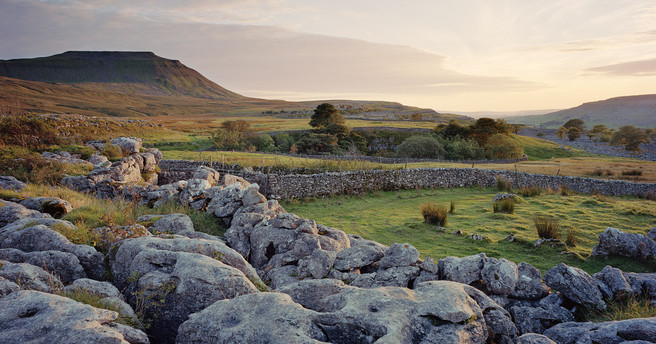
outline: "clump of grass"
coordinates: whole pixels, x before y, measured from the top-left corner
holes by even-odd
[[[599,322],[615,321],[639,318],[647,318],[656,316],[656,307],[649,298],[643,295],[632,295],[622,298],[618,298],[611,300],[606,300],[607,307],[605,311],[600,311],[596,309],[585,309],[581,314],[584,321]]]
[[[503,192],[511,192],[512,184],[510,181],[498,175],[496,177],[496,187],[498,191]]]
[[[120,160],[123,156],[123,152],[121,148],[117,145],[110,143],[106,143],[101,151],[101,154],[105,156],[111,161],[115,161]]]
[[[515,200],[512,198],[507,198],[494,202],[493,203],[493,209],[494,213],[501,213],[512,214],[514,213],[515,205]]]
[[[74,227],[70,227],[63,224],[54,224],[51,228],[65,237],[71,242],[75,244],[81,244],[91,246],[97,246],[100,242],[100,238],[99,234],[93,231],[87,226],[85,222],[80,220],[81,221],[76,221]]]
[[[595,169],[586,173],[587,175],[594,176],[600,176],[598,177],[607,176],[613,176],[613,172],[609,169],[604,170],[600,168],[596,168],[598,169]]]
[[[560,239],[561,234],[560,223],[560,219],[555,217],[547,216],[534,216],[533,219],[534,225],[537,231],[539,238],[548,239]]]
[[[634,169],[630,170],[623,170],[622,172],[622,176],[642,176],[643,172],[642,170],[637,169]]]
[[[454,214],[456,209],[455,203],[454,201],[450,201],[449,214]]]
[[[568,185],[564,184],[562,184],[559,188],[559,192],[561,196],[566,196],[573,195],[574,193],[569,187]]]
[[[447,210],[446,206],[434,204],[435,203],[424,203],[420,205],[420,210],[425,222],[432,225],[443,226],[447,225]]]
[[[521,196],[526,197],[530,197],[539,196],[543,190],[539,187],[535,186],[533,187],[527,187],[521,188],[517,191]]]
[[[572,228],[568,230],[565,242],[568,247],[576,247],[576,245],[578,242],[578,237],[577,230],[573,228]]]

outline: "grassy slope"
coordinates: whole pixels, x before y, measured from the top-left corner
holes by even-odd
[[[300,203],[287,201],[282,203],[286,210],[327,225],[383,243],[408,242],[419,249],[423,258],[429,256],[440,258],[451,255],[464,256],[484,252],[490,256],[507,258],[516,262],[526,261],[544,271],[563,261],[592,273],[609,264],[628,271],[655,271],[656,265],[642,264],[625,259],[584,259],[561,254],[559,249],[548,247],[533,248],[531,244],[538,238],[530,218],[537,214],[555,215],[562,219],[561,226],[564,232],[576,229],[580,243],[570,251],[587,256],[597,241],[597,234],[609,227],[615,227],[627,232],[644,233],[654,225],[656,217],[656,202],[632,199],[585,196],[579,195],[565,197],[547,194],[525,199],[517,205],[515,214],[494,214],[491,209],[491,200],[497,190],[476,188],[458,188],[460,189],[411,190],[378,193],[364,197],[352,196],[340,196]],[[431,202],[448,205],[451,200],[456,204],[456,214],[449,215],[447,228],[450,233],[458,229],[466,233],[482,234],[492,239],[491,243],[471,240],[461,237],[436,232],[431,225],[424,224],[419,209],[420,203]],[[515,234],[523,242],[508,242],[503,240],[508,234]]]

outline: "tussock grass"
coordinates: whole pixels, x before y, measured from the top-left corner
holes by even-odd
[[[419,207],[425,222],[429,224],[440,226],[445,226],[447,223],[447,210],[446,206],[434,204],[435,203],[424,203]]]
[[[560,219],[555,217],[547,216],[533,216],[533,222],[539,238],[548,239],[560,239],[561,235],[560,223]]]
[[[511,192],[512,186],[512,182],[502,177],[497,175],[496,178],[496,187],[498,191],[503,192]]]
[[[579,313],[579,315],[583,321],[600,322],[615,321],[639,318],[656,317],[656,305],[653,304],[649,297],[642,295],[630,295],[624,298],[605,300],[608,308],[604,311],[600,311],[596,309],[587,308]]]
[[[494,213],[498,213],[513,214],[515,210],[515,205],[516,201],[512,198],[507,198],[494,202],[493,203],[493,211]]]
[[[538,196],[542,193],[542,189],[539,187],[534,186],[536,187],[527,187],[521,188],[517,190],[517,193],[524,197],[533,197]]]

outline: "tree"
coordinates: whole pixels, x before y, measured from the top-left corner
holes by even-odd
[[[584,121],[576,118],[577,119],[570,119],[562,126],[568,129],[575,127],[579,129],[581,132],[585,131],[585,128]]]
[[[485,146],[489,137],[499,132],[498,129],[497,121],[491,118],[487,118],[483,117],[478,119],[475,124],[471,126],[471,134],[476,140],[481,147]]]
[[[304,136],[298,140],[294,146],[297,147],[298,153],[314,155],[312,154],[329,153],[334,152],[337,147],[337,137],[333,135],[325,134],[311,133]]]
[[[436,127],[433,131],[443,137],[448,138],[452,138],[458,136],[462,138],[466,138],[470,135],[471,129],[467,126],[463,126],[459,124],[456,120],[452,120],[446,125],[442,124]]]
[[[602,124],[597,124],[599,125],[594,125],[592,129],[587,133],[591,140],[596,141],[595,139],[601,139],[603,135],[604,136],[607,135],[609,131],[606,125]]]
[[[577,127],[570,127],[567,132],[567,134],[569,141],[574,141],[579,138],[581,137],[581,130]]]
[[[627,151],[640,151],[640,143],[648,143],[648,138],[646,133],[642,129],[629,125],[620,127],[618,131],[612,136],[610,143],[612,145],[624,145]]]
[[[441,144],[434,138],[429,136],[415,135],[403,141],[397,148],[396,154],[398,157],[413,158],[428,158],[439,159],[444,157],[446,153]]]
[[[517,159],[523,157],[525,153],[521,147],[516,140],[513,140],[510,136],[502,134],[496,134],[489,138],[487,145],[485,146],[486,156],[491,159]]]
[[[647,136],[649,141],[656,143],[656,129],[650,128],[646,129],[645,128],[645,133]]]
[[[338,125],[345,126],[345,121],[343,117],[337,109],[331,104],[327,103],[319,104],[311,117],[310,126],[317,129],[325,129],[332,125]]]
[[[562,126],[557,130],[556,135],[558,138],[562,139],[566,136],[568,129],[563,126]]]

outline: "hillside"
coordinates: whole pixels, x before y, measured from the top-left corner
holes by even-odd
[[[309,116],[317,105],[325,101],[290,102],[281,100],[269,100],[246,97],[221,87],[179,61],[162,58],[151,52],[93,52],[71,51],[47,57],[24,59],[0,60],[0,111],[8,107],[19,107],[19,110],[41,113],[69,113],[86,115],[135,117],[144,116],[201,116],[210,118],[218,115],[251,116],[274,114],[280,117],[304,118]],[[410,120],[419,118],[433,122],[447,122],[454,118],[464,122],[471,121],[469,117],[440,114],[433,110],[407,106],[399,103],[379,101],[335,100],[331,101],[341,109],[346,117],[373,120]]]
[[[551,128],[558,128],[568,120],[574,118],[579,118],[585,121],[586,126],[589,128],[597,124],[604,124],[611,128],[617,128],[624,125],[632,125],[645,128],[656,128],[656,94],[650,94],[648,95],[642,95],[618,97],[600,101],[585,103],[579,106],[572,108],[541,115],[531,116],[507,117],[508,122],[513,123],[519,123],[538,127]]]

